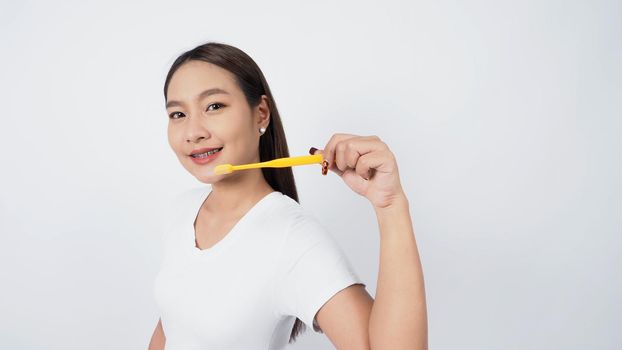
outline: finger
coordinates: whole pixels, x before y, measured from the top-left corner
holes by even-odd
[[[328,169],[334,172],[338,175],[340,176],[344,173],[338,169],[334,164],[330,164],[329,162],[329,166]],[[313,147],[308,151],[313,155],[318,154],[324,154],[323,150],[318,150],[317,148]],[[326,159],[324,156],[323,158],[326,160]]]
[[[347,146],[346,141],[342,140],[335,145],[334,152],[334,162],[339,170],[344,171],[347,169],[346,161],[345,156]]]
[[[355,171],[360,177],[370,181],[375,173],[375,168],[372,166],[379,163],[378,162],[382,160],[383,156],[381,152],[370,152],[360,157],[357,163]]]
[[[346,168],[356,169],[358,159],[363,155],[376,151],[383,149],[385,145],[377,137],[373,136],[366,136],[364,137],[352,138],[341,142],[346,143],[346,147],[344,155]]]
[[[334,167],[341,171],[345,170],[343,154],[343,150],[341,145],[339,149],[336,149],[340,142],[348,139],[358,137],[357,135],[347,134],[342,134],[338,133],[333,135],[323,149],[325,154],[324,158],[329,162],[331,170]]]
[[[354,171],[351,169],[347,169],[349,170],[345,171],[342,177],[346,182],[351,184],[356,188],[365,188],[365,185],[366,187],[368,181],[364,178],[360,176]]]
[[[396,161],[393,154],[390,150],[381,150],[369,153],[359,158],[361,169],[359,169],[359,164],[357,164],[357,173],[361,174],[365,174],[365,172],[369,172],[370,180],[375,173],[379,171],[385,173],[392,173],[397,171],[397,166]]]

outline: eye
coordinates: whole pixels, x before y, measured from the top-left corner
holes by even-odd
[[[219,106],[219,107],[215,109],[211,109],[212,110],[216,110],[220,109],[225,106],[224,105],[220,103],[215,103],[208,105],[207,111],[211,111],[210,110],[210,107],[215,106]]]
[[[178,114],[184,115],[182,114],[184,113],[178,112],[173,112],[169,114],[169,119],[180,119],[178,118],[173,117]]]

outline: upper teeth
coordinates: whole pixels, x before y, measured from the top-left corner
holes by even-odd
[[[202,153],[198,154],[197,154],[192,155],[196,158],[203,158],[213,154],[221,150],[223,148],[218,148],[220,149],[214,149],[207,152]]]

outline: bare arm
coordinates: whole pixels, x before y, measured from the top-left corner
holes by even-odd
[[[403,196],[390,207],[376,209],[381,236],[380,245],[380,259],[379,274],[376,294],[369,321],[369,332],[371,349],[415,349],[422,350],[427,349],[427,318],[426,303],[422,269],[409,211],[409,206],[407,198]]]
[[[317,313],[317,321],[323,331],[337,349],[357,349],[426,350],[428,345],[427,334],[427,314],[423,276],[413,229],[410,217],[408,200],[404,196],[389,207],[376,209],[381,237],[380,268],[375,301],[361,285],[353,285],[339,292],[328,301]]]
[[[423,274],[409,208],[409,204],[400,182],[396,158],[387,145],[376,135],[366,136],[338,133],[333,135],[322,151],[310,148],[311,155],[320,152],[325,156],[323,166],[329,163],[329,169],[338,174],[353,191],[367,198],[374,207],[380,231],[380,259],[378,280],[375,301],[360,287],[348,287],[346,292],[340,293],[326,303],[326,310],[316,319],[334,344],[345,344],[347,349],[402,350],[428,350],[427,312]],[[356,322],[349,329],[335,325],[346,323],[348,319]]]
[[[148,350],[164,350],[166,339],[162,326],[161,321],[161,319],[159,319],[158,323],[154,331],[149,344]]]

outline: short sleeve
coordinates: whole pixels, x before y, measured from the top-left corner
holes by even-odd
[[[321,331],[314,322],[316,314],[327,301],[338,292],[353,284],[364,284],[353,268],[344,252],[333,237],[319,221],[308,212],[302,211],[297,213],[286,235],[279,264],[280,268],[275,288],[276,303],[279,314],[295,316],[317,332]]]

